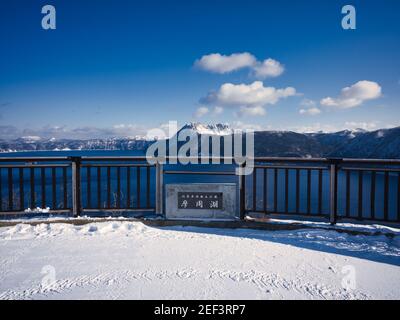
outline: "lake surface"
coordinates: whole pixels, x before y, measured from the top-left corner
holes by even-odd
[[[150,168],[149,173],[149,183],[147,187],[147,168],[130,168],[130,191],[128,197],[127,168],[121,167],[120,172],[120,196],[117,200],[117,168],[110,168],[111,177],[110,184],[111,189],[110,206],[115,206],[119,200],[121,207],[126,207],[129,201],[129,207],[144,207],[149,206],[154,208],[155,198],[155,168]],[[63,156],[144,156],[143,151],[113,151],[96,150],[92,151],[47,151],[4,153],[0,154],[0,157],[40,157]],[[189,174],[181,175],[169,175],[164,175],[164,183],[238,183],[238,176],[209,176]],[[96,206],[98,202],[97,175],[97,168],[90,169],[91,182],[88,189],[87,169],[83,167],[81,176],[82,202],[84,207]],[[389,173],[388,201],[389,220],[395,220],[397,216],[398,190],[398,173]],[[234,171],[234,165],[166,165],[164,170],[227,171]],[[384,196],[384,174],[377,172],[376,177],[375,206],[375,214],[378,219],[383,218]],[[356,218],[358,211],[358,172],[351,172],[350,179],[350,215]],[[371,172],[365,172],[363,179],[363,198],[362,205],[364,218],[371,217],[370,195],[371,185]],[[344,172],[339,172],[338,179],[338,214],[344,216],[346,207],[346,182]],[[284,170],[278,170],[277,210],[282,213],[285,209],[285,181]],[[318,171],[311,171],[311,214],[318,214]],[[296,179],[295,170],[289,170],[289,179],[288,189],[289,193],[288,206],[289,212],[294,212],[296,205]],[[322,214],[329,214],[329,175],[328,171],[323,171],[322,184]],[[307,212],[307,174],[306,170],[300,170],[300,212]],[[8,169],[4,168],[1,171],[1,210],[5,211],[8,207]],[[274,191],[273,170],[267,170],[267,201],[266,206],[268,211],[274,211]],[[263,194],[263,170],[258,169],[257,174],[256,195],[256,208],[261,211],[264,207]],[[56,208],[63,208],[63,173],[61,169],[56,169]],[[102,168],[100,174],[100,202],[102,207],[106,207],[108,202],[107,193],[107,168]],[[30,169],[23,169],[24,193],[24,208],[30,207]],[[45,189],[46,197],[46,206],[52,207],[52,174],[51,169],[46,169]],[[35,169],[35,190],[36,206],[41,206],[42,193],[41,184],[41,169]],[[15,208],[19,208],[19,170],[13,169],[13,195]],[[252,176],[247,176],[246,181],[246,198],[247,208],[251,208],[253,203],[252,186]],[[71,207],[71,172],[68,168],[67,191],[67,207]],[[140,179],[140,194],[138,194],[137,183]],[[151,191],[147,197],[147,190]]]

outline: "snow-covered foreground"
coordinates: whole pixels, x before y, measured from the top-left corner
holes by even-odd
[[[221,299],[370,299],[375,298],[400,299],[400,235],[390,238],[383,236],[355,236],[322,229],[305,229],[293,231],[270,231],[211,229],[188,227],[156,228],[146,226],[139,222],[110,221],[77,226],[70,224],[42,224],[35,226],[21,224],[11,227],[0,228],[0,299]]]

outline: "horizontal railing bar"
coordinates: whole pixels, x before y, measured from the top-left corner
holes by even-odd
[[[82,156],[79,158],[83,161],[96,161],[115,160],[124,160],[129,161],[133,160],[140,161],[147,161],[147,159],[152,159],[154,158],[149,158],[145,156],[103,156],[105,157],[99,156]]]
[[[71,156],[63,157],[54,156],[50,157],[0,157],[0,162],[10,162],[8,161],[24,162],[59,161],[71,161],[75,158],[78,158],[82,161],[100,161],[111,160],[127,161],[168,160],[172,160],[181,159],[181,157],[172,156],[160,157],[132,156],[107,156],[103,157],[99,156]],[[328,162],[337,161],[343,163],[367,163],[400,165],[400,159],[378,159],[336,158],[310,158],[288,157],[237,157],[241,160],[250,160],[266,162],[277,162],[281,161],[286,162]],[[188,160],[193,159],[226,160],[235,160],[236,157],[222,157],[199,156],[195,157],[184,157]]]
[[[250,157],[245,159],[253,160],[256,162],[329,162],[329,159],[325,158],[306,158],[288,157]]]
[[[256,161],[273,162],[277,162],[281,161],[286,162],[324,162],[328,163],[332,162],[347,163],[374,163],[381,164],[379,163],[387,164],[400,165],[400,159],[368,159],[346,158],[312,158],[280,157],[251,157],[250,159]]]
[[[261,213],[267,214],[267,215],[271,216],[276,215],[280,215],[291,216],[292,219],[294,215],[295,216],[314,217],[329,217],[329,215],[327,214],[316,214],[312,213],[310,214],[302,212],[289,212],[271,211],[255,210],[257,211],[252,210],[248,210],[248,212]]]
[[[0,211],[0,216],[3,215],[19,215],[28,214],[32,215],[35,214],[37,215],[42,214],[44,215],[58,213],[62,214],[67,213],[72,213],[72,209],[58,209],[54,210],[50,210],[47,212],[33,212],[35,211],[27,212],[19,210],[7,211]]]
[[[17,165],[19,164],[13,165],[4,165],[0,164],[0,168],[58,168],[69,167],[72,165],[68,164],[31,164]]]
[[[191,156],[187,157],[179,157],[173,156],[157,157],[135,156],[103,156],[105,157],[98,156],[92,157],[94,156],[82,156],[81,159],[83,161],[99,161],[116,160],[129,161],[133,160],[136,161],[158,160],[162,161],[167,160],[177,160],[181,159],[190,160],[199,159],[197,160],[206,159],[211,159],[218,160],[216,159],[225,160],[232,160],[235,158],[233,157],[215,157],[199,156],[195,157]]]
[[[82,164],[81,167],[119,167],[152,167],[156,165],[154,165],[145,163],[141,164],[113,164],[106,163],[102,164]]]
[[[400,160],[398,159],[364,159],[348,158],[344,158],[343,160],[342,158],[342,163],[361,163],[366,164],[364,163],[375,164],[385,164],[400,165]]]
[[[214,171],[216,172],[208,171],[203,171],[205,172],[197,171],[174,171],[170,170],[172,171],[164,171],[164,174],[189,174],[194,175],[192,174],[199,175],[236,175],[236,173],[235,172],[221,171]]]
[[[290,162],[329,162],[335,161],[357,163],[375,163],[396,164],[400,165],[400,159],[366,159],[344,158],[343,159],[337,158],[310,158],[288,157],[224,157],[202,156],[198,156],[196,157],[184,157],[184,159],[189,160],[208,160],[233,160],[237,159],[244,160],[250,160],[268,162],[275,162],[279,161]],[[155,157],[131,156],[123,157],[114,156],[116,157],[97,157],[85,156],[80,158],[84,161],[88,160],[92,161],[117,160],[135,160],[139,161],[156,160],[158,159],[163,160],[178,160],[183,157],[170,156],[162,157],[159,158]]]
[[[363,164],[375,164],[396,165],[400,165],[400,159],[365,159],[347,158],[339,159],[341,158],[336,159],[324,158],[298,158],[292,157],[294,158],[288,157],[255,157],[253,158],[246,158],[258,162],[298,162],[302,163],[307,162],[313,163],[314,162],[326,163],[330,163],[335,161],[343,164],[347,163],[358,164],[356,163]]]
[[[307,170],[326,170],[329,168],[327,167],[306,166],[294,166],[276,165],[255,165],[254,168],[262,168],[269,169],[267,168],[275,169],[273,168],[280,169],[290,169]]]
[[[0,157],[0,162],[13,162],[11,161],[18,162],[34,162],[53,161],[71,161],[70,157]]]
[[[376,168],[364,167],[366,168],[360,167],[340,167],[340,170],[347,171],[366,171],[385,172],[400,172],[400,168]]]
[[[263,213],[268,215],[270,217],[278,216],[285,217],[292,219],[294,219],[293,215],[294,216],[302,217],[307,218],[312,218],[314,217],[319,218],[326,218],[330,216],[327,214],[309,214],[298,212],[280,212],[268,211],[266,212],[262,210],[252,211],[251,209],[249,212],[259,213]],[[398,225],[400,221],[396,220],[373,219],[367,217],[360,219],[362,220],[355,218],[357,217],[349,217],[341,216],[337,215],[337,220],[342,222],[367,221],[370,223],[384,223],[388,225],[398,226]]]
[[[113,212],[130,211],[134,211],[138,212],[142,211],[147,212],[155,211],[155,208],[151,207],[152,208],[114,208],[110,207],[112,208],[84,208],[83,207],[82,212]]]

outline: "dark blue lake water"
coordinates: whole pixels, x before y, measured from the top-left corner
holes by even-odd
[[[128,205],[135,208],[139,202],[141,207],[154,206],[155,198],[155,172],[154,168],[149,169],[149,183],[147,187],[147,168],[130,168],[130,197],[127,196],[127,169],[123,167],[120,169],[120,203],[123,208]],[[142,156],[144,152],[130,151],[100,151],[47,151],[6,153],[0,154],[0,157],[39,157],[62,156]],[[164,183],[200,183],[204,182],[219,183],[238,183],[238,176],[209,176],[186,174],[184,175],[164,175]],[[97,168],[92,168],[90,172],[91,179],[90,194],[88,193],[87,170],[83,167],[81,177],[83,207],[96,206],[98,202],[97,175]],[[398,173],[389,173],[388,210],[390,220],[396,220],[398,209]],[[164,170],[227,171],[234,171],[234,165],[167,165]],[[384,174],[377,172],[376,177],[375,206],[376,219],[383,218],[384,196]],[[350,215],[356,217],[358,213],[358,172],[352,172],[350,176]],[[370,195],[371,185],[371,172],[365,172],[362,186],[363,190],[363,217],[367,218],[371,217]],[[338,209],[339,215],[344,215],[346,206],[346,184],[344,172],[340,172],[338,178]],[[284,170],[278,170],[277,210],[281,212],[285,211],[285,183]],[[311,214],[318,214],[318,171],[311,171]],[[8,200],[9,193],[8,186],[8,170],[4,168],[1,171],[1,210],[6,211],[9,205]],[[289,182],[288,187],[289,195],[288,206],[289,212],[294,212],[296,205],[296,178],[294,170],[289,170]],[[324,170],[322,181],[322,214],[329,214],[329,173]],[[303,169],[300,173],[300,212],[307,212],[307,172]],[[257,209],[262,210],[264,206],[263,197],[263,170],[257,170],[256,201]],[[274,210],[274,191],[273,170],[268,170],[267,186],[268,192],[266,207],[270,211]],[[58,208],[63,208],[63,177],[62,170],[57,169],[56,174],[57,189],[55,201]],[[103,207],[107,207],[107,168],[102,168],[100,174],[101,181],[100,202]],[[19,209],[19,171],[14,168],[12,177],[13,183],[13,205]],[[51,169],[46,169],[45,189],[46,193],[46,205],[52,208],[52,184]],[[24,208],[30,207],[30,173],[28,169],[24,169]],[[41,206],[42,193],[41,184],[41,169],[35,169],[35,190],[36,206]],[[117,168],[111,168],[111,206],[115,206],[117,201]],[[252,176],[248,176],[246,180],[247,190],[246,201],[248,209],[252,207],[253,200],[252,189]],[[71,208],[71,188],[70,169],[68,169],[67,190],[67,206]],[[140,192],[139,199],[137,189],[138,173],[140,182]],[[151,192],[147,198],[147,190]]]

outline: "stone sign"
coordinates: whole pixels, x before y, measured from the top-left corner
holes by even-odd
[[[198,183],[194,184],[168,184],[165,186],[166,196],[166,217],[170,219],[225,220],[234,220],[237,216],[237,203],[236,198],[237,189],[236,184],[232,183],[221,184],[207,183]]]

